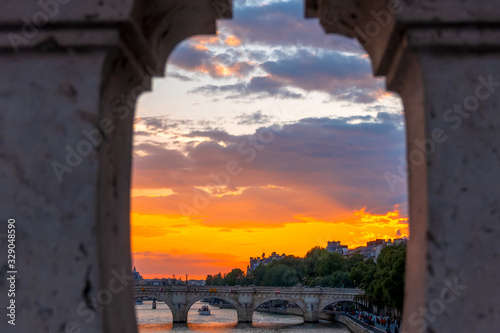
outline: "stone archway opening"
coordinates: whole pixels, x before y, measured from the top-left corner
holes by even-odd
[[[250,207],[262,207],[259,205],[263,205],[273,200],[268,200],[271,192],[277,193],[277,196],[282,195],[280,198],[284,201],[295,202],[291,198],[282,193],[289,190],[286,186],[287,179],[280,183],[278,182],[282,180],[279,180],[274,183],[271,181],[264,183],[256,184],[255,188],[251,188],[253,184],[248,185],[248,182],[245,175],[239,176],[234,176],[225,168],[229,165],[227,163],[237,161],[236,168],[231,170],[235,173],[242,169],[245,174],[255,171],[255,174],[259,173],[263,173],[273,168],[261,168],[257,170],[254,166],[256,162],[254,162],[254,154],[258,158],[264,155],[268,155],[272,161],[273,157],[275,160],[278,155],[271,146],[280,141],[281,147],[275,150],[281,149],[282,151],[291,150],[285,145],[292,145],[306,147],[313,147],[320,142],[335,141],[339,142],[341,140],[331,140],[330,135],[326,129],[330,124],[329,121],[323,119],[320,124],[313,124],[314,120],[302,126],[297,126],[296,130],[293,132],[293,136],[297,136],[300,131],[305,127],[310,126],[318,130],[316,133],[325,133],[324,137],[319,138],[316,141],[312,140],[313,133],[309,133],[311,140],[307,142],[303,141],[303,142],[284,139],[284,136],[289,135],[283,131],[283,133],[273,132],[271,128],[272,123],[268,124],[263,122],[263,119],[269,116],[263,112],[255,114],[249,114],[256,117],[254,118],[261,122],[259,126],[261,126],[265,129],[259,132],[256,130],[249,135],[248,134],[248,140],[253,140],[257,142],[247,142],[247,137],[239,136],[232,132],[225,130],[214,133],[214,131],[208,130],[203,130],[199,128],[188,133],[184,133],[176,138],[182,137],[180,141],[190,139],[192,143],[196,141],[196,145],[192,144],[189,148],[189,152],[181,152],[185,155],[191,154],[190,157],[200,156],[205,153],[210,153],[213,158],[209,160],[193,159],[194,162],[180,156],[181,154],[174,154],[171,149],[169,152],[163,151],[165,163],[169,169],[166,171],[159,168],[155,169],[152,167],[153,163],[152,161],[156,158],[162,158],[159,153],[155,155],[154,151],[158,151],[160,150],[158,146],[154,147],[148,147],[144,144],[136,150],[136,155],[134,158],[136,162],[134,170],[135,174],[134,175],[134,181],[136,184],[138,189],[142,191],[143,198],[140,197],[139,191],[133,193],[133,206],[138,207],[135,213],[139,212],[145,215],[149,213],[146,209],[148,205],[147,201],[152,201],[161,202],[161,208],[156,209],[159,211],[166,212],[171,216],[174,214],[181,215],[185,213],[188,217],[185,219],[178,218],[174,223],[171,221],[165,221],[170,224],[164,224],[162,225],[158,222],[148,224],[145,221],[135,222],[140,220],[137,214],[132,216],[133,227],[137,230],[141,230],[145,234],[143,243],[149,246],[151,238],[155,236],[150,235],[156,231],[158,234],[170,232],[172,230],[164,230],[171,226],[179,227],[179,225],[183,227],[182,234],[180,235],[173,230],[169,239],[171,242],[163,242],[163,244],[173,247],[172,242],[183,242],[186,243],[185,235],[189,235],[189,230],[193,224],[188,222],[200,220],[198,217],[202,216],[208,216],[217,210],[220,211],[229,205],[224,206],[227,202],[237,197],[238,194],[247,194],[253,198],[258,198],[259,194],[264,194],[259,196],[266,199],[267,200],[262,200],[256,204],[252,202],[246,206],[244,212],[235,208],[231,209],[227,209],[228,213],[223,217],[221,213],[221,218],[213,217],[208,221],[204,221],[200,224],[203,226],[208,226],[212,228],[205,228],[204,231],[205,232],[204,239],[213,239],[213,243],[217,244],[219,240],[223,238],[227,243],[234,239],[238,239],[238,236],[244,237],[243,232],[239,226],[235,228],[228,227],[227,221],[239,219],[237,223],[241,220],[242,224],[249,223],[250,218],[244,220],[239,217],[247,215],[248,212],[251,211]],[[208,37],[204,40],[197,37],[192,38],[191,41],[186,41],[178,46],[178,48],[173,52],[168,64],[169,70],[167,73],[167,80],[172,80],[167,84],[171,84],[168,89],[160,87],[160,83],[155,87],[156,93],[164,99],[173,101],[171,105],[166,103],[162,105],[162,108],[170,110],[177,108],[181,108],[186,107],[180,102],[181,98],[179,95],[179,87],[183,85],[187,85],[191,84],[194,85],[190,91],[195,91],[199,94],[192,93],[188,96],[193,99],[193,103],[198,105],[190,105],[186,113],[191,112],[194,114],[198,114],[203,112],[206,114],[210,114],[210,117],[214,117],[213,115],[216,111],[217,104],[212,104],[214,110],[206,109],[208,108],[203,109],[204,105],[199,100],[195,99],[205,94],[215,98],[224,99],[229,96],[223,95],[219,95],[219,91],[233,91],[234,87],[229,87],[231,86],[233,82],[229,81],[231,84],[219,84],[219,82],[226,82],[224,80],[231,80],[226,75],[232,71],[240,70],[244,65],[240,63],[238,69],[234,66],[227,65],[221,62],[211,63],[211,59],[206,61],[203,57],[207,55],[202,51],[210,47],[211,43],[216,43],[223,44],[227,42],[230,43],[236,43],[237,41],[226,36],[219,42],[212,40],[218,37]],[[136,137],[137,137],[149,130],[147,140],[151,140],[152,135],[150,134],[156,132],[159,136],[166,135],[170,135],[179,134],[175,132],[175,127],[181,122],[174,118],[176,117],[172,117],[161,115],[153,116],[152,114],[140,113],[140,112],[153,104],[155,100],[161,99],[158,97],[150,97],[155,94],[150,94],[149,96],[145,95],[140,101],[138,106],[139,110],[139,115],[142,117],[141,122],[136,124],[137,133]],[[326,246],[327,242],[333,240],[333,239],[329,237],[334,237],[335,232],[328,230],[329,226],[324,227],[327,223],[323,224],[323,229],[317,231],[314,236],[311,231],[308,235],[307,234],[310,245],[297,254],[302,256],[311,248],[316,245],[322,246]],[[361,51],[357,50],[353,44],[349,44],[350,48],[344,46],[349,42],[346,42],[340,46],[346,47],[344,51],[340,50],[335,50],[339,53],[345,53],[341,56],[344,57],[344,56],[350,60],[355,59],[355,61],[359,61],[359,64],[368,70],[370,66],[365,54],[358,54],[358,56],[352,56],[353,53]],[[275,104],[284,104],[290,102],[285,98],[280,98],[286,95],[289,96],[296,97],[296,92],[288,91],[288,95],[283,91],[275,93],[275,100],[270,99],[270,109],[273,109]],[[331,286],[333,287],[345,285],[340,277],[336,276],[324,275],[324,281],[317,285]],[[301,153],[308,154],[304,151],[297,151],[294,157],[290,153],[289,159],[281,163],[282,168],[293,165],[298,169],[298,165],[297,160],[300,160]],[[371,173],[374,174],[378,173],[379,174],[386,192],[390,192],[391,188],[385,185],[385,182],[383,174],[386,170],[384,168],[380,168],[380,170],[375,171],[373,170],[369,170],[365,172],[356,172],[357,176]],[[196,84],[192,81],[200,80],[202,74],[206,74],[213,81],[217,83],[217,87],[210,87],[207,85]],[[299,59],[291,57],[283,59],[275,58],[266,58],[260,61],[255,67],[258,67],[267,63],[272,62],[277,64],[282,60],[290,61]],[[312,229],[305,226],[310,221],[305,218],[301,221],[296,220],[293,214],[288,214],[287,218],[288,218],[294,222],[301,222],[294,224],[303,226],[302,231],[306,231]],[[327,160],[323,157],[327,154],[334,154],[335,147],[328,151],[315,151],[311,153],[309,148],[310,155],[315,155],[318,159]],[[321,184],[322,182],[327,183],[324,180],[330,177],[321,177],[315,178],[312,176],[306,181],[303,182],[308,186],[312,184]],[[328,63],[328,57],[323,57],[308,51],[308,60],[312,60],[307,63],[314,63],[314,60],[322,60],[326,63]],[[282,218],[276,215],[277,219],[269,219],[260,221],[261,225],[268,223],[271,225],[274,223],[285,223],[285,218]],[[321,114],[316,114],[312,115],[312,113],[306,109],[305,110],[301,117],[293,120],[299,121],[310,117],[321,117]],[[374,113],[370,120],[377,124],[372,124],[370,125],[377,126],[378,122],[382,123],[383,114],[378,119],[378,114]],[[218,184],[223,183],[230,178],[230,185],[234,191],[228,191]],[[291,280],[282,285],[292,286],[302,282],[300,278],[293,279],[293,276]],[[259,78],[257,79],[267,78],[272,76],[270,72],[267,72],[259,76],[255,75],[248,81],[251,83],[252,79]],[[196,184],[187,184],[191,187],[188,190],[186,185],[191,179],[189,180],[190,174],[198,177]],[[340,120],[341,125],[348,125],[349,122],[355,123],[361,121],[360,119],[352,119],[348,120]],[[383,142],[380,146],[389,146],[393,142],[399,140],[394,140],[394,137],[391,137]],[[202,58],[199,63],[192,64],[187,60],[193,60],[190,58],[195,56]],[[309,103],[308,107],[313,108],[318,108],[322,107],[322,104],[328,104],[320,102],[315,104],[308,102]],[[231,101],[236,101],[234,108],[240,109],[244,108],[243,103],[236,103],[239,101],[233,98]],[[191,246],[189,255],[195,255],[198,250],[198,246]],[[151,187],[155,186],[156,191],[151,191],[151,195],[145,194],[144,190],[148,190],[147,186]],[[303,172],[296,172],[296,178],[307,178],[308,176]],[[371,72],[367,71],[363,75],[363,79],[372,79],[372,76]],[[369,165],[371,169],[374,164],[368,160],[364,162],[360,161],[360,165]],[[224,51],[219,53],[213,53],[218,59],[224,59]],[[231,243],[230,247],[238,251],[241,244]],[[322,91],[326,89],[318,85],[313,88],[314,92]],[[170,154],[168,162],[179,167],[176,168],[169,166],[168,167],[166,157],[167,153]],[[313,197],[315,193],[321,193],[321,191],[314,191],[309,187],[307,194],[311,193],[311,197]],[[237,118],[243,115],[235,112],[234,115],[230,112],[229,117]],[[252,85],[245,85],[241,90],[251,91]],[[368,146],[370,140],[366,140],[366,141],[354,148],[356,149],[360,146]],[[333,169],[331,165],[322,164],[320,168],[325,169],[330,167],[332,171]],[[278,232],[276,232],[274,239],[285,238]],[[186,68],[192,69],[191,73],[192,77],[186,75]],[[318,207],[308,207],[304,210],[312,210],[319,211]],[[201,168],[192,167],[192,165],[199,166],[205,166],[210,165],[211,168]],[[291,237],[299,235],[304,236],[298,231],[293,230],[294,233]],[[384,89],[380,89],[377,93],[381,95],[384,95],[386,91]],[[399,141],[401,142],[401,146],[404,146],[403,136],[400,134]],[[145,252],[149,250],[146,246],[143,246],[140,252]],[[338,97],[340,97],[349,99],[348,93]],[[240,147],[244,154],[235,153]],[[295,189],[296,198],[301,194],[297,189]],[[293,51],[300,51],[300,48],[297,44]],[[324,34],[319,27],[318,28],[317,34]],[[274,136],[276,140],[269,144],[270,139]],[[218,52],[217,48],[208,50],[211,52]],[[285,116],[279,113],[277,114],[271,114],[271,116]],[[167,203],[171,204],[171,210],[167,209]],[[217,224],[224,219],[226,224]],[[237,234],[236,237],[226,237],[226,235],[234,235]],[[298,89],[298,84],[296,81],[294,88]],[[225,45],[218,45],[219,50],[223,46],[228,47]],[[193,119],[180,119],[183,121],[189,121]],[[204,186],[208,184],[214,184],[217,186]],[[273,165],[276,170],[281,166]],[[404,153],[401,151],[400,157],[403,158]],[[181,182],[185,182],[180,186],[176,186]],[[286,170],[280,174],[284,175],[286,174]],[[378,130],[383,131],[382,125]],[[299,103],[292,99],[292,103]],[[222,155],[223,159],[216,159]],[[256,255],[260,255],[260,248]],[[375,195],[380,197],[380,192]],[[363,209],[359,205],[358,210]],[[321,221],[317,217],[315,221]],[[307,197],[308,196],[303,194],[302,192],[302,196]],[[322,215],[320,211],[317,216]],[[363,96],[364,99],[370,96]],[[251,163],[248,163],[247,160],[251,160]],[[395,161],[394,166],[399,162]],[[279,201],[275,206],[280,205]],[[300,70],[300,65],[296,67]],[[327,68],[331,72],[332,68]],[[379,88],[381,87],[375,84],[373,84]],[[356,93],[362,94],[358,90]],[[235,141],[235,137],[237,137],[236,139],[241,141]],[[251,252],[247,256],[252,256]],[[325,87],[328,82],[325,81]],[[354,136],[357,134],[353,133],[351,134]],[[234,167],[235,163],[230,165]],[[167,177],[170,182],[166,181]],[[304,20],[302,16],[300,20]],[[334,54],[330,54],[330,56],[334,56]],[[319,75],[316,71],[315,75]],[[284,110],[276,110],[280,112]],[[359,124],[359,128],[363,127]],[[147,174],[148,178],[143,174]],[[279,244],[283,246],[287,244]],[[316,164],[311,162],[311,165]],[[296,206],[299,206],[298,201]],[[309,70],[305,70],[306,73]],[[217,80],[221,80],[223,81],[215,81]],[[274,80],[272,83],[276,83]],[[220,104],[220,101],[216,102]],[[220,120],[222,123],[224,120]],[[240,119],[235,121],[241,121]],[[148,158],[147,154],[150,154]],[[307,161],[307,158],[303,159]],[[363,159],[362,157],[357,159]],[[346,180],[348,177],[344,177]],[[325,198],[323,197],[319,199],[323,199]],[[346,202],[342,202],[343,205]],[[279,219],[279,222],[275,221]],[[216,226],[221,228],[215,228]],[[275,230],[279,230],[277,227]],[[217,274],[217,271],[213,272]],[[237,74],[240,75],[239,71]],[[206,148],[205,150],[201,148]],[[317,202],[322,202],[321,200]],[[299,204],[303,204],[303,202]],[[137,235],[139,235],[138,231]]]
[[[137,301],[135,306],[135,310],[139,331],[143,331],[146,332],[151,331],[172,330],[174,324],[172,312],[170,306],[165,302],[159,300],[153,301],[155,300],[142,300],[142,304],[137,304]]]
[[[277,298],[260,301],[253,311],[252,320],[252,326],[260,328],[267,328],[269,329],[303,324],[305,321],[305,314],[303,308],[295,301],[277,297]]]
[[[220,193],[216,192],[220,190],[220,188],[212,189],[202,188],[201,189],[199,185],[196,192],[191,193],[190,198],[188,195],[188,201],[180,202],[182,203],[176,207],[180,207],[182,204],[183,211],[188,213],[200,211],[206,213],[205,209],[214,203],[209,202],[211,200],[216,201],[215,197],[218,197]],[[320,285],[325,286],[337,287],[344,286],[349,286],[349,284],[344,282],[343,278],[344,278],[348,275],[345,271],[341,277],[332,274],[324,276],[322,281],[321,281]],[[168,129],[170,125],[177,125],[169,123],[170,119],[163,117],[148,120],[147,126],[155,127],[160,133],[163,127]],[[202,133],[201,134],[199,130],[197,134],[201,137],[203,134],[208,136],[203,138],[211,143],[217,144],[225,148],[232,143],[224,140],[227,139],[227,135],[225,138],[217,138],[209,137],[207,133]],[[172,77],[183,82],[190,82],[190,77],[185,76],[185,73],[181,72],[171,71],[170,73],[167,73],[167,78]],[[213,69],[208,68],[202,68],[202,70],[207,72],[214,76],[221,75],[225,75],[229,67],[223,68],[217,68]],[[214,173],[215,173],[216,176],[209,179],[208,182],[215,183],[222,181],[226,176],[219,176],[227,171],[222,169],[220,173],[216,168]],[[355,51],[354,45],[346,43],[342,44],[343,49],[340,50],[347,54]],[[212,41],[208,42],[202,40],[198,44],[194,45],[194,48],[199,51],[207,47]],[[165,192],[159,194],[158,197],[162,196],[167,197],[172,195],[172,193],[179,194],[178,192],[174,191],[169,192],[167,188],[160,188],[158,189]],[[184,55],[188,55],[190,54],[185,52],[188,47],[184,47],[184,43],[179,46],[178,52],[183,52]],[[179,178],[185,177],[186,175],[183,170],[175,170],[178,171],[182,171],[177,173],[176,177]],[[181,64],[187,67],[186,63],[181,62],[187,58],[180,59],[175,59],[177,62],[177,64]],[[166,97],[171,97],[173,101],[176,97],[174,92]],[[380,88],[382,89],[378,92],[382,95],[386,93],[386,89]],[[274,186],[274,184],[267,184],[275,190],[277,190],[278,186]],[[326,239],[321,239],[324,244],[331,239],[324,238]],[[221,70],[221,73],[217,72],[211,73],[210,70]],[[138,160],[139,159],[144,156],[139,156],[147,150],[143,150],[139,154]],[[301,280],[294,280],[292,284],[288,285],[294,285]],[[211,197],[207,205],[203,202],[207,202],[206,197]],[[404,145],[404,140],[400,137],[401,145]],[[365,54],[362,55],[364,59],[369,62],[367,59]],[[399,176],[401,180],[401,175],[398,174],[398,171],[395,171],[397,176]],[[385,171],[380,172],[381,178],[383,178],[383,173]],[[139,109],[143,108],[143,105],[139,104]],[[372,120],[379,121],[374,116]],[[389,184],[386,189],[392,189]],[[175,51],[173,54],[172,58],[175,58]],[[199,39],[198,37],[194,37],[193,40]],[[370,71],[369,75],[370,79],[372,77]],[[407,183],[403,183],[403,189]],[[321,237],[316,236],[315,239],[316,240]],[[265,137],[266,133],[263,134],[263,137],[267,140]],[[258,155],[259,150],[255,148]],[[238,191],[241,189],[237,187],[236,190]],[[262,145],[262,141],[257,144]],[[198,163],[198,165],[202,165],[204,163]],[[381,115],[380,121],[383,122]],[[230,133],[222,133],[226,135]],[[191,151],[195,151],[194,147]],[[189,227],[186,224],[185,228]],[[257,131],[256,133],[257,137],[258,135]],[[362,172],[357,174],[363,174]],[[224,232],[230,232],[225,230]],[[225,88],[230,89],[227,87],[223,87]],[[352,119],[356,122],[357,120]],[[202,89],[198,91],[203,91]],[[251,144],[249,147],[251,148]],[[158,179],[161,177],[157,177]],[[191,108],[194,109],[195,107]],[[306,115],[303,116],[306,117]]]

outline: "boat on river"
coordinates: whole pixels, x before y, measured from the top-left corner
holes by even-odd
[[[211,313],[208,306],[207,305],[203,305],[198,311],[199,315],[210,315]]]

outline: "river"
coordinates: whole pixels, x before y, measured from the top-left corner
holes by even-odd
[[[173,324],[171,312],[166,304],[158,302],[157,309],[152,310],[151,302],[144,302],[144,305],[136,305],[136,312],[139,330],[140,333],[162,333],[174,331],[191,332],[195,331],[202,332],[227,333],[263,333],[280,332],[285,333],[289,332],[294,333],[349,333],[346,327],[340,324],[327,322],[313,323],[304,323],[302,317],[287,315],[283,315],[255,312],[252,324],[238,324],[236,311],[232,309],[220,309],[215,306],[210,306],[211,316],[202,316],[198,314],[198,309],[204,304],[200,302],[194,304],[188,312],[188,324]]]

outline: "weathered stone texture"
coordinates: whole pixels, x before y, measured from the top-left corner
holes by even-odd
[[[17,220],[17,325],[13,328],[4,320],[0,321],[0,332],[35,332],[136,332],[130,273],[130,236],[129,213],[133,120],[136,100],[141,93],[150,89],[152,76],[163,75],[167,56],[179,42],[193,34],[215,34],[216,18],[231,17],[231,2],[206,0],[166,1],[59,1],[51,12],[41,7],[38,1],[1,1],[0,7],[0,156],[0,219],[5,222],[11,217]],[[0,307],[7,308],[6,256],[1,256]],[[47,25],[32,19],[44,16],[51,18]]]
[[[410,208],[410,235],[407,263],[404,332],[494,332],[500,324],[499,288],[500,272],[498,268],[500,243],[495,241],[500,237],[500,165],[498,128],[500,124],[498,109],[500,102],[500,35],[497,23],[500,15],[497,2],[488,1],[369,1],[309,0],[307,14],[319,17],[326,31],[357,37],[368,52],[373,62],[375,74],[386,76],[388,88],[399,93],[404,103],[407,126]],[[331,9],[342,8],[334,15],[329,14]]]

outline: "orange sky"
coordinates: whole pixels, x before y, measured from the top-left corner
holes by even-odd
[[[408,226],[405,211],[396,202],[407,204],[404,185],[395,192],[387,183],[383,173],[398,167],[393,156],[405,142],[395,140],[402,131],[388,121],[371,122],[349,123],[350,119],[309,119],[271,129],[261,128],[254,134],[231,135],[223,131],[188,132],[175,134],[181,146],[175,147],[151,139],[176,130],[166,127],[156,118],[140,118],[142,135],[148,139],[135,145],[132,200],[132,239],[134,263],[145,277],[183,276],[187,274],[192,278],[203,278],[208,274],[227,272],[237,267],[245,270],[250,257],[258,257],[264,252],[304,256],[308,250],[316,246],[326,247],[328,241],[340,241],[352,248],[378,238],[387,239],[408,237]],[[184,138],[192,139],[187,143],[182,143]],[[201,140],[192,140],[194,135]]]
[[[286,224],[276,228],[255,227],[251,228],[223,228],[206,226],[200,223],[189,221],[181,216],[172,216],[132,214],[132,245],[134,256],[134,263],[145,278],[160,277],[183,276],[189,273],[189,278],[204,279],[206,275],[221,272],[227,272],[236,267],[246,270],[250,256],[259,256],[264,252],[268,255],[275,251],[280,254],[284,253],[303,257],[308,250],[315,246],[326,246],[327,241],[339,240],[351,248],[364,245],[375,238],[394,239],[408,236],[407,219],[399,217],[399,212],[395,210],[384,215],[372,215],[361,210],[350,214],[339,213],[346,218],[338,223],[322,221],[301,217],[302,222]]]

